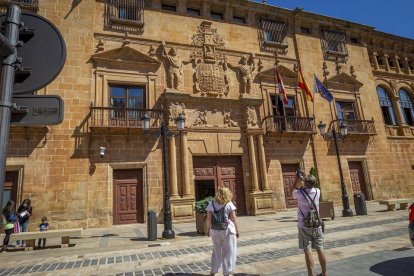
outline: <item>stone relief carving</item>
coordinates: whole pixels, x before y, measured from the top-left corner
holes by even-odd
[[[207,110],[203,110],[205,111],[196,111],[196,117],[192,125],[195,126],[208,126],[207,121]]]
[[[214,108],[210,110],[203,106],[201,106],[196,108],[190,117],[189,121],[189,125],[193,127],[222,127],[226,128],[239,127],[239,125],[234,119],[234,115],[232,110],[228,108],[218,109],[219,108]]]
[[[170,103],[169,110],[170,117],[169,115],[169,117],[170,123],[175,124],[176,117],[177,119],[180,114],[186,115],[185,114],[185,105],[184,103],[180,103],[176,102],[177,103]]]
[[[258,119],[256,109],[255,107],[249,107],[249,105],[246,109],[247,117],[247,123],[248,127],[254,127],[258,125]]]
[[[216,47],[224,47],[224,43],[217,33],[217,30],[212,28],[212,22],[203,21],[198,28],[198,33],[193,36],[193,45],[204,47],[202,52],[193,53],[192,57],[195,69],[194,70],[194,89],[195,91],[207,96],[221,97],[228,94],[229,88],[229,83],[227,75],[227,67],[223,56],[216,53]]]
[[[254,57],[252,54],[250,57],[245,56],[244,55],[236,66],[232,65],[225,60],[225,61],[229,68],[230,68],[237,71],[238,79],[240,83],[240,91],[243,95],[245,93],[249,94],[251,91],[253,80],[254,79],[253,74],[255,70],[255,66]]]
[[[231,118],[231,110],[225,110],[224,112],[223,110],[224,123],[225,127],[238,127],[238,123]]]

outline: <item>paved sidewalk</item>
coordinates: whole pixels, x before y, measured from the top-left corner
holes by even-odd
[[[83,236],[72,240],[73,246],[68,248],[53,248],[60,242],[56,240],[48,240],[49,249],[28,252],[18,251],[0,255],[0,275],[20,275],[24,274],[43,275],[178,275],[208,275],[211,250],[211,239],[195,234],[195,222],[189,223],[173,224],[177,238],[173,240],[159,240],[150,242],[146,240],[146,225],[140,224],[85,230]],[[377,264],[381,272],[390,265],[385,262],[396,258],[392,263],[404,263],[405,259],[397,259],[413,256],[407,232],[407,210],[385,212],[386,207],[371,201],[368,205],[368,215],[349,218],[340,218],[341,206],[336,206],[336,220],[326,220],[326,244],[330,275],[377,275],[369,269]],[[296,209],[275,214],[255,217],[239,217],[241,233],[238,246],[238,260],[236,270],[240,275],[306,275],[303,253],[297,248]],[[158,225],[158,236],[162,234],[162,225]],[[344,267],[348,268],[348,274],[344,273]],[[402,248],[407,249],[395,251]]]

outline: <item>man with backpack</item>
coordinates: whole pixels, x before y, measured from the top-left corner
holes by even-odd
[[[318,254],[319,262],[323,271],[317,276],[326,276],[326,257],[323,249],[324,245],[323,236],[323,222],[320,218],[319,213],[319,208],[320,190],[314,187],[317,179],[312,175],[304,177],[304,173],[300,171],[301,173],[297,175],[299,179],[296,183],[296,190],[293,191],[293,198],[298,199],[298,230],[299,248],[304,250],[306,263],[309,276],[314,276],[314,263],[312,253],[312,249],[316,249]]]

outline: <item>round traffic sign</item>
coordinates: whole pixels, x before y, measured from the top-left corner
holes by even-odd
[[[66,58],[66,46],[63,38],[60,32],[55,25],[48,20],[36,14],[26,13],[22,13],[20,22],[24,23],[24,27],[31,29],[35,29],[34,36],[27,39],[23,46],[18,48],[17,56],[21,58],[21,62],[20,67],[23,69],[30,68],[30,74],[23,74],[23,78],[19,78],[18,71],[15,79],[14,90],[14,94],[30,94],[44,87],[53,81],[61,71],[64,65]],[[0,15],[0,24],[5,21],[7,15]],[[25,32],[20,32],[20,41]]]

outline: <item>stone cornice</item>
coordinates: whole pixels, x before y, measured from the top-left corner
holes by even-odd
[[[383,71],[381,70],[373,70],[373,75],[376,77],[383,77],[395,79],[401,80],[414,81],[414,75],[409,75],[400,73]]]

